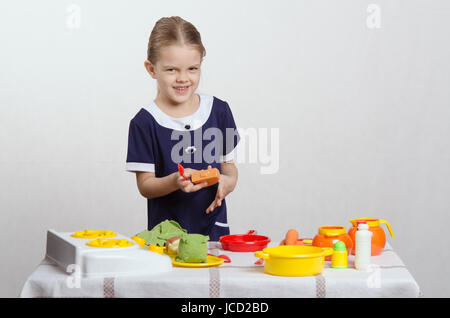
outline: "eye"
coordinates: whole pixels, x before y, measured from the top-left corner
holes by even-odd
[[[193,67],[191,68],[189,69],[191,70],[197,70],[199,68]]]

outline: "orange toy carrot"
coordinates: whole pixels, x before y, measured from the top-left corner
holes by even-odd
[[[299,236],[298,232],[294,229],[290,229],[287,233],[285,239],[285,244],[288,245],[297,245],[298,237]]]

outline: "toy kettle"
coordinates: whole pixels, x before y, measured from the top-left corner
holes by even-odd
[[[373,232],[371,242],[371,256],[379,255],[383,250],[385,246],[386,240],[386,236],[384,231],[380,224],[385,223],[392,238],[395,237],[393,233],[390,225],[388,221],[382,219],[368,218],[359,218],[357,219],[353,219],[349,221],[354,225],[350,229],[348,233],[354,243],[355,241],[355,234],[357,230],[357,221],[366,221],[369,227],[369,231]],[[353,246],[351,253],[355,255],[355,250]]]

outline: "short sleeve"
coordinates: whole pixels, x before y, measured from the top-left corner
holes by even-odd
[[[126,164],[126,170],[132,172],[138,171],[147,172],[155,172],[155,165],[154,154],[152,144],[151,135],[149,130],[145,130],[133,120],[131,120],[129,128],[128,145]]]
[[[224,112],[223,112],[221,120],[221,128],[223,136],[223,150],[222,155],[220,158],[220,162],[224,162],[233,161],[236,157],[236,148],[239,142],[240,138],[231,110],[227,102],[225,102]]]

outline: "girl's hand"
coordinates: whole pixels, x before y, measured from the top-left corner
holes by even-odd
[[[222,200],[233,190],[230,190],[230,181],[228,176],[221,174],[219,180],[217,192],[216,191],[216,196],[214,200],[206,210],[206,214],[208,214],[213,211],[216,207],[221,206],[222,202]],[[209,169],[212,166],[208,166]]]
[[[192,174],[198,170],[188,168],[184,168],[184,176],[189,180],[185,180],[179,173],[175,173],[177,174],[176,184],[178,189],[180,189],[184,192],[188,193],[197,191],[207,186],[207,182],[206,182],[199,184],[193,184],[189,179]]]

